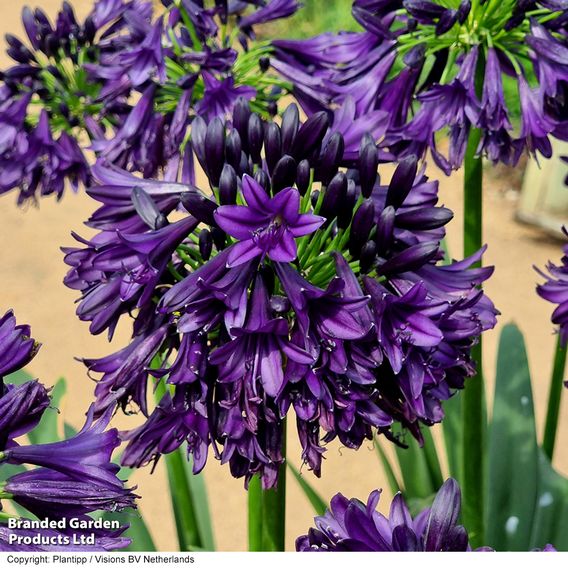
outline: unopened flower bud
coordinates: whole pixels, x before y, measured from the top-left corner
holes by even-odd
[[[284,155],[277,163],[272,174],[272,189],[274,194],[275,194],[285,188],[293,186],[296,179],[296,175],[297,165],[295,159],[288,155]]]
[[[199,234],[199,250],[201,256],[204,261],[208,261],[211,255],[213,243],[211,232],[207,229],[202,229]]]

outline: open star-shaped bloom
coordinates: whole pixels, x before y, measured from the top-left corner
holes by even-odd
[[[297,257],[297,248],[295,239],[314,232],[325,222],[325,218],[308,213],[304,214],[299,213],[300,203],[300,193],[294,188],[285,188],[270,199],[263,187],[252,178],[245,175],[242,182],[243,195],[247,205],[227,205],[219,207],[215,212],[215,220],[221,229],[240,241],[232,247],[227,260],[227,266],[232,267],[240,265],[254,258],[268,256],[271,260],[279,262],[291,262]]]

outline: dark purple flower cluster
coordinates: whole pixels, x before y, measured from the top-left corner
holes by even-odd
[[[448,174],[462,165],[470,131],[477,127],[483,132],[476,152],[492,161],[515,165],[523,149],[551,157],[550,136],[568,140],[566,101],[568,71],[568,24],[563,3],[536,1],[473,2],[464,0],[454,7],[435,0],[354,0],[352,9],[353,17],[364,29],[360,32],[334,34],[328,33],[306,40],[273,42],[277,52],[273,62],[275,69],[294,83],[295,94],[308,113],[350,99],[354,101],[358,118],[377,111],[384,112],[384,134],[380,144],[400,158],[411,155],[423,155],[429,148],[437,164]],[[448,152],[440,150],[436,136],[441,130],[449,135]],[[515,128],[513,118],[519,116],[521,128]],[[519,93],[516,97],[506,95],[511,91]]]
[[[11,311],[0,319],[0,500],[10,500],[24,508],[39,519],[54,521],[65,519],[89,519],[88,514],[97,511],[113,511],[134,506],[135,496],[117,476],[119,466],[111,462],[111,454],[120,443],[117,429],[105,430],[110,420],[109,411],[98,420],[94,421],[94,408],[90,409],[86,424],[80,432],[67,440],[45,444],[21,445],[18,440],[37,426],[50,402],[48,390],[37,381],[29,381],[16,385],[4,382],[9,380],[8,374],[18,370],[30,361],[38,347],[30,335],[30,326],[18,326]],[[76,531],[67,526],[65,530],[46,533],[53,545],[33,542],[33,532],[10,527],[7,518],[0,517],[0,551],[69,550],[65,544],[69,540],[73,550],[108,550],[126,547],[130,541],[120,536],[126,527],[116,530]],[[2,475],[4,464],[23,466],[38,466],[7,477]],[[95,544],[79,545],[82,536],[95,533]]]
[[[242,97],[236,104],[231,121],[194,119],[191,130],[191,145],[211,188],[141,179],[119,169],[100,165],[93,169],[99,184],[88,191],[102,205],[87,223],[100,231],[90,242],[77,237],[80,247],[64,249],[70,270],[65,284],[82,292],[77,311],[95,333],[112,332],[122,315],[134,316],[133,341],[121,351],[101,359],[85,361],[91,372],[103,374],[96,388],[96,414],[133,402],[149,419],[129,435],[123,463],[138,467],[187,442],[197,472],[204,466],[209,446],[236,477],[260,474],[265,487],[274,486],[281,461],[283,420],[293,406],[305,462],[319,475],[324,444],[337,437],[346,447],[357,448],[377,430],[392,438],[391,424],[398,421],[420,441],[420,424],[430,425],[443,419],[442,404],[475,370],[469,351],[482,332],[494,326],[496,310],[478,286],[491,275],[492,268],[474,268],[483,251],[463,261],[445,263],[440,243],[452,212],[437,205],[437,183],[428,180],[413,157],[402,161],[387,185],[376,173],[380,155],[371,135],[364,134],[365,123],[347,120],[350,110],[338,109],[333,120],[323,111],[302,122],[295,104],[284,110],[281,123],[262,119]],[[168,393],[151,412],[147,401],[148,375],[169,385]]]
[[[450,478],[442,486],[437,493],[431,507],[423,510],[416,516],[412,516],[402,494],[398,493],[392,501],[388,518],[376,510],[381,494],[378,490],[371,493],[366,504],[354,498],[349,500],[340,493],[332,498],[329,510],[323,515],[315,518],[315,528],[311,528],[307,535],[301,536],[296,540],[296,550],[301,552],[471,552],[466,529],[458,523],[461,506],[461,493],[457,482]],[[552,545],[548,545],[542,550],[548,552],[557,551]],[[482,547],[474,551],[493,551],[488,547]]]
[[[91,183],[89,160],[93,152],[108,163],[151,177],[164,170],[167,179],[188,179],[192,152],[187,146],[189,124],[193,115],[222,116],[231,111],[237,97],[244,96],[252,100],[263,113],[276,112],[276,104],[286,83],[267,71],[271,47],[267,41],[248,45],[248,39],[254,37],[254,25],[293,14],[300,7],[295,0],[273,0],[269,3],[216,1],[216,8],[206,9],[199,0],[183,0],[179,5],[169,2],[161,15],[154,16],[152,2],[145,0],[98,0],[84,22],[78,21],[70,4],[65,1],[53,24],[41,9],[24,9],[22,15],[27,42],[8,34],[8,53],[16,64],[1,73],[0,97],[0,193],[18,189],[20,203],[40,195],[55,194],[60,198],[68,181],[74,189]],[[237,36],[244,48],[240,51],[234,46]]]
[[[547,267],[548,274],[535,267],[538,273],[545,279],[544,283],[537,286],[537,293],[544,299],[552,303],[557,305],[552,315],[552,323],[558,326],[561,342],[565,347],[568,342],[568,244],[563,247],[564,256],[561,259],[561,265],[556,265],[549,261]],[[568,236],[567,228],[563,228],[564,235]]]

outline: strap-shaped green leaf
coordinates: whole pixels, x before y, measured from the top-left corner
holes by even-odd
[[[487,514],[485,543],[501,551],[522,551],[527,549],[530,540],[537,496],[538,470],[538,452],[529,368],[523,336],[515,325],[509,324],[503,328],[500,339],[497,366],[493,418],[489,431],[489,472],[486,508]]]

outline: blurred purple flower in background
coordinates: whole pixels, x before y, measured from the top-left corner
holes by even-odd
[[[465,0],[456,9],[442,3],[405,0],[382,2],[354,0],[352,10],[353,18],[363,27],[363,31],[337,34],[326,33],[306,40],[274,40],[276,52],[272,62],[275,69],[294,83],[294,93],[308,114],[353,98],[356,104],[356,117],[363,117],[372,111],[387,110],[386,131],[380,145],[398,158],[432,151],[437,164],[448,174],[462,165],[468,134],[471,128],[481,128],[482,138],[476,152],[496,162],[515,165],[523,150],[549,157],[551,153],[550,137],[567,140],[565,97],[568,73],[568,36],[562,8],[542,2],[472,3]],[[450,139],[449,150],[443,153],[435,136],[439,132],[447,133]],[[512,126],[511,116],[521,116],[520,129]],[[505,96],[513,90],[517,91],[518,97]]]

